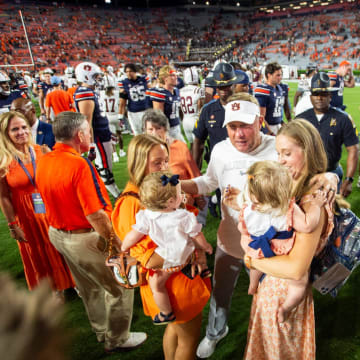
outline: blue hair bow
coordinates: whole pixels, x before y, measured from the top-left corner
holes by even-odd
[[[174,175],[170,177],[165,176],[167,175],[163,175],[159,178],[162,180],[162,185],[165,186],[169,183],[173,186],[176,186],[179,182],[179,175]]]

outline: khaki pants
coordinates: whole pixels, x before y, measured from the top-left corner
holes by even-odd
[[[105,341],[105,348],[110,349],[114,348],[125,342],[128,338],[132,318],[134,290],[121,288],[112,277],[111,270],[105,265],[106,253],[106,241],[96,232],[92,232],[81,234],[69,234],[50,227],[49,232],[50,240],[55,247],[64,257],[74,278],[87,312],[90,323],[93,330],[96,334],[99,342]]]

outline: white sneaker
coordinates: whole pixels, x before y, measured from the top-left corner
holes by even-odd
[[[130,332],[128,340],[124,343],[116,347],[111,349],[106,349],[105,347],[105,352],[108,353],[112,353],[122,351],[125,349],[133,349],[138,347],[144,343],[147,338],[147,334],[143,332]]]
[[[113,162],[119,162],[120,161],[119,157],[115,151],[112,156],[113,158]]]
[[[214,353],[217,343],[222,339],[228,334],[229,330],[228,326],[226,326],[225,332],[217,339],[211,340],[209,339],[205,336],[200,343],[197,349],[196,354],[198,358],[207,358],[211,356]]]
[[[120,149],[119,152],[119,156],[121,157],[125,157],[126,156],[126,152],[124,150]]]

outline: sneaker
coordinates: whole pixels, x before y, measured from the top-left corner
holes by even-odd
[[[120,149],[119,152],[119,156],[121,157],[125,157],[126,156],[126,152],[122,149]]]
[[[119,157],[115,151],[112,156],[113,158],[113,162],[116,163],[114,162],[119,162]]]
[[[224,333],[217,339],[211,340],[206,337],[206,335],[200,343],[197,349],[196,354],[198,358],[207,358],[211,356],[214,353],[217,343],[227,335],[229,330],[228,326],[226,326]]]
[[[121,351],[134,349],[140,346],[145,342],[147,338],[147,334],[143,332],[130,332],[128,340],[124,343],[116,347],[111,349],[106,349],[105,347],[105,352],[108,353],[121,352]]]

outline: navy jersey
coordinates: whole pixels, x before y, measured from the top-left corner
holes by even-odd
[[[224,108],[221,104],[219,99],[217,100],[213,100],[208,103],[204,105],[201,111],[199,119],[195,124],[193,132],[195,136],[203,142],[209,137],[209,149],[210,155],[214,146],[221,141],[225,140],[228,136],[226,127],[223,127],[225,116],[225,112]]]
[[[265,121],[270,125],[282,124],[283,108],[285,100],[285,96],[283,88],[279,84],[275,88],[270,85],[266,84],[258,84],[255,89],[254,93],[256,98],[261,106],[266,108]]]
[[[347,106],[343,105],[343,100],[344,82],[344,78],[334,72],[329,72],[328,74],[331,81],[335,81],[334,88],[338,88],[338,90],[331,93],[332,95],[330,105],[334,107],[339,108],[344,111],[346,107]]]
[[[342,145],[347,147],[359,144],[357,131],[354,123],[348,114],[336,108],[331,107],[323,116],[319,122],[316,116],[313,108],[310,109],[298,115],[298,118],[302,118],[307,120],[313,124],[318,130],[323,141],[328,160],[328,171],[331,171],[335,170],[341,157]]]
[[[92,120],[92,126],[94,134],[95,142],[97,137],[101,142],[105,142],[110,141],[111,137],[111,133],[109,129],[109,123],[107,118],[104,113],[101,109],[99,104],[99,100],[98,96],[93,89],[83,86],[79,86],[76,90],[74,94],[74,99],[77,111],[80,113],[78,103],[84,100],[90,100],[94,101],[95,105]]]
[[[6,112],[10,111],[11,103],[16,99],[20,97],[23,97],[23,93],[19,90],[12,90],[9,96],[5,97],[0,96],[0,114]]]
[[[150,100],[159,102],[164,103],[164,113],[169,120],[170,128],[175,126],[180,125],[180,115],[179,113],[181,102],[179,91],[175,86],[173,93],[163,88],[154,88],[149,90]]]
[[[290,111],[291,109],[291,105],[289,99],[289,88],[288,84],[282,83],[279,84],[282,89],[283,89],[284,99],[284,106],[285,104],[286,98],[288,103],[289,109]]]
[[[148,102],[146,98],[146,91],[148,82],[145,76],[137,76],[136,80],[131,80],[127,78],[121,79],[118,84],[120,91],[124,90],[125,94],[126,94],[128,111],[133,112],[138,112],[146,110],[149,106]]]
[[[53,85],[45,83],[46,82],[40,82],[38,85],[38,89],[43,91],[44,96],[46,96],[47,92],[54,87],[53,86]]]

